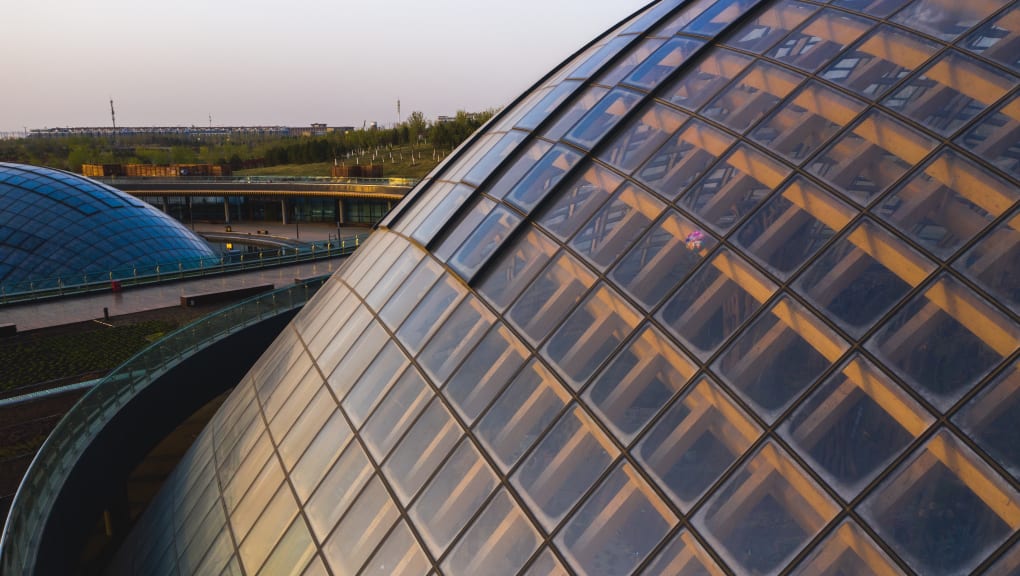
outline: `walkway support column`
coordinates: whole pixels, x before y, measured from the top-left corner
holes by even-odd
[[[230,225],[230,213],[229,198],[226,196],[224,196],[224,205],[225,223]]]
[[[287,224],[287,203],[285,199],[281,199],[281,204],[282,224],[285,225]]]

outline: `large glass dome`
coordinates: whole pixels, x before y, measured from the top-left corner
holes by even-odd
[[[62,277],[73,282],[81,279],[83,273],[100,273],[127,266],[195,261],[216,256],[209,245],[171,217],[121,191],[72,173],[46,168],[0,162],[0,284],[11,286],[35,280],[50,280]]]
[[[1020,251],[1020,3],[1003,0],[665,1],[657,2],[586,47],[504,111],[415,189],[293,322],[231,395],[152,505],[119,555],[115,573],[344,574],[1016,574],[1020,567],[1020,374],[1017,366]]]

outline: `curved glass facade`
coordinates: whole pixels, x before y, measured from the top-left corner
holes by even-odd
[[[64,277],[73,281],[84,273],[104,272],[125,266],[170,263],[216,257],[209,245],[175,220],[146,203],[113,188],[75,174],[48,168],[0,162],[0,284],[11,285],[37,280]]]
[[[165,486],[119,554],[113,573],[312,574],[1016,574],[1020,567],[1020,367],[1017,363],[1020,250],[1020,87],[1018,3],[1004,0],[690,0],[653,3],[588,46],[521,97],[418,186],[310,303],[235,390]]]

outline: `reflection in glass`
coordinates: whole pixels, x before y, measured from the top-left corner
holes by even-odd
[[[610,90],[598,86],[594,86],[579,94],[574,96],[574,100],[556,117],[555,122],[541,133],[542,137],[554,141],[559,140],[575,123],[592,109],[605,95]]]
[[[793,0],[783,0],[770,6],[756,17],[745,24],[729,38],[724,41],[731,46],[759,54],[771,47],[776,41],[798,26],[815,11],[817,7]]]
[[[883,18],[891,14],[907,3],[910,0],[833,0],[831,4],[838,6],[857,11],[873,17]]]
[[[568,576],[570,575],[547,546],[540,554],[527,571],[522,574],[522,576]]]
[[[850,221],[854,214],[852,209],[815,185],[801,177],[797,177],[786,186],[781,193],[772,197],[740,227],[735,236],[735,241],[757,260],[767,266],[771,272],[784,279],[788,277],[812,256]]]
[[[994,165],[1013,178],[1020,178],[1020,156],[1017,152],[1017,147],[1020,142],[1020,95],[1016,95],[997,110],[981,119],[971,128],[958,137],[956,142],[970,151],[976,156]]]
[[[691,534],[687,529],[680,531],[655,559],[641,574],[650,576],[656,574],[676,576],[721,576],[725,574]]]
[[[677,518],[628,463],[623,463],[614,470],[573,515],[555,539],[557,545],[575,569],[583,575],[629,574],[643,561],[677,522]]]
[[[458,303],[466,294],[466,289],[451,276],[447,275],[436,284],[429,293],[425,296],[396,333],[397,337],[412,355],[417,354],[435,331],[453,311]]]
[[[1020,367],[1015,360],[1011,365],[966,406],[954,419],[964,430],[973,439],[1015,478],[1020,479],[1020,426],[1015,425],[1020,419]]]
[[[564,101],[577,90],[581,83],[576,81],[565,81],[551,91],[539,102],[517,123],[517,127],[529,130],[533,130],[559,106]]]
[[[503,206],[484,196],[478,196],[470,204],[460,215],[456,222],[451,222],[449,226],[444,228],[445,232],[439,239],[439,243],[431,252],[443,262],[448,262],[454,253],[466,240],[489,216],[498,207],[505,209]]]
[[[540,537],[519,506],[507,493],[505,489],[501,489],[469,528],[441,564],[445,574],[514,576],[540,545]]]
[[[584,257],[598,268],[603,270],[614,262],[630,245],[634,238],[639,237],[647,228],[664,210],[665,204],[635,185],[631,184],[621,189],[578,233],[570,243],[571,248]]]
[[[683,511],[688,510],[751,445],[761,434],[760,428],[710,379],[702,378],[697,384],[687,390],[653,427],[637,446],[634,452],[638,460]]]
[[[609,358],[615,350],[633,331],[639,320],[639,314],[612,290],[601,283],[582,304],[567,318],[542,349],[543,355],[559,370],[559,374],[577,391],[605,359]]]
[[[801,163],[823,145],[844,126],[855,118],[862,108],[860,103],[814,81],[809,81],[801,90],[751,133],[751,138],[765,146],[771,151],[782,155],[795,164]]]
[[[680,290],[663,306],[657,316],[680,339],[702,358],[707,358],[752,315],[776,291],[776,286],[762,276],[748,264],[728,250],[722,250],[681,286]]]
[[[527,213],[534,209],[537,204],[548,195],[551,190],[582,157],[579,153],[563,145],[556,145],[535,166],[508,194],[507,201]]]
[[[341,404],[355,426],[359,428],[364,422],[370,412],[401,374],[408,361],[395,342],[391,340],[384,347],[358,380]]]
[[[497,400],[489,411],[479,422],[475,433],[505,474],[556,418],[570,398],[566,390],[540,362],[532,360]]]
[[[415,219],[407,220],[404,224],[404,229],[413,230],[410,236],[424,245],[431,241],[439,231],[450,219],[457,210],[464,204],[474,191],[471,187],[459,183],[450,192],[434,195],[435,203],[431,206],[424,205],[420,213],[422,215],[421,219]]]
[[[952,255],[959,246],[967,242],[1013,204],[1019,195],[1005,182],[956,153],[947,150],[906,182],[894,193],[876,206],[876,210],[880,215],[934,254],[944,259]]]
[[[578,66],[568,74],[569,78],[585,79],[598,72],[601,67],[618,53],[632,41],[634,37],[616,37],[601,47],[584,62]]]
[[[652,326],[647,326],[611,361],[585,392],[584,398],[622,444],[628,444],[676,393],[680,391],[697,370],[697,365]]]
[[[683,192],[717,160],[733,141],[732,137],[698,120],[692,120],[677,134],[666,142],[644,166],[637,174],[638,179],[667,198],[674,199]]]
[[[718,0],[709,8],[703,12],[684,28],[684,32],[711,36],[719,33],[731,24],[742,15],[758,4],[760,0]]]
[[[339,519],[348,509],[372,474],[372,467],[358,442],[351,442],[315,491],[305,510],[314,531],[319,541],[323,541],[332,530]]]
[[[710,234],[703,232],[693,223],[674,211],[670,211],[646,233],[609,274],[629,294],[650,310],[675,286],[694,269],[716,244],[715,238]]]
[[[419,357],[419,363],[434,382],[444,382],[458,365],[468,354],[496,319],[492,315],[477,298],[470,295],[461,302],[456,311],[447,320]]]
[[[544,339],[562,320],[595,282],[596,276],[573,257],[562,252],[527,289],[509,311],[508,318],[534,344]]]
[[[970,29],[976,23],[981,21],[1007,2],[1007,0],[981,0],[960,3],[953,0],[915,0],[893,17],[893,21],[929,34],[945,41],[952,41]]]
[[[502,199],[520,180],[546,153],[553,145],[545,140],[533,140],[514,161],[496,180],[483,190],[493,198]]]
[[[897,385],[865,359],[854,357],[812,394],[781,427],[782,433],[798,451],[846,501],[850,501],[900,453],[929,427],[933,418]]]
[[[924,62],[937,50],[937,44],[910,33],[884,25],[880,25],[857,45],[842,54],[820,73],[821,77],[850,89],[867,98],[876,99],[882,96],[891,88]]]
[[[500,247],[521,222],[521,216],[513,212],[504,206],[498,205],[486,217],[471,234],[464,241],[458,251],[454,253],[448,263],[465,281],[470,281],[479,270]]]
[[[866,331],[913,287],[921,283],[933,269],[934,265],[870,220],[864,220],[848,234],[831,246],[798,280],[797,289],[833,320],[837,321],[851,336],[858,337]]]
[[[713,48],[695,66],[689,67],[666,91],[668,101],[692,111],[696,110],[707,101],[720,89],[736,77],[753,61],[750,57],[720,48]]]
[[[610,86],[614,86],[634,71],[636,67],[646,61],[657,50],[662,46],[664,41],[661,39],[654,38],[644,40],[634,46],[627,55],[615,62],[612,67],[600,77],[595,80],[596,83]]]
[[[926,69],[920,72],[883,100],[881,104],[920,123],[943,136],[949,136],[987,107],[993,104],[1016,84],[1016,78],[1009,77],[955,51],[948,51]]]
[[[660,82],[674,70],[686,62],[695,51],[702,46],[703,42],[689,38],[672,38],[641,63],[624,81],[624,83],[650,91],[657,87]]]
[[[853,520],[846,520],[798,566],[792,576],[840,576],[846,574],[879,574],[892,576],[904,574],[899,568]]]
[[[587,114],[577,123],[565,137],[566,140],[583,148],[591,149],[640,101],[641,97],[638,93],[622,88],[616,88],[611,91]]]
[[[827,63],[847,46],[853,43],[873,25],[872,20],[849,15],[835,10],[823,9],[799,30],[791,34],[767,54],[774,59],[792,65],[809,72],[816,70]]]
[[[729,230],[777,188],[790,171],[787,166],[757,151],[743,142],[735,146],[723,161],[716,164],[681,200],[682,205],[721,232]]]
[[[626,173],[630,173],[642,163],[672,135],[689,116],[658,103],[652,103],[644,113],[630,120],[627,128],[621,133],[599,154],[599,158]]]
[[[807,169],[862,205],[866,204],[883,192],[914,165],[920,162],[935,146],[935,141],[903,125],[880,112],[873,111],[866,114],[864,118],[808,164]]]
[[[770,310],[741,332],[736,339],[716,361],[713,365],[714,372],[720,376],[757,409],[757,413],[768,422],[772,421],[846,351],[848,345],[813,314],[790,298],[784,296]]]
[[[722,486],[696,515],[694,523],[727,561],[744,572],[758,574],[776,574],[837,514],[838,508],[825,493],[777,446],[770,441]]]
[[[569,409],[536,446],[513,475],[511,481],[546,530],[552,531],[612,462],[619,452],[594,423],[590,421],[581,408],[576,405]]]
[[[986,58],[1011,68],[1016,72],[1020,73],[1020,17],[1020,7],[1014,6],[970,35],[960,46]]]
[[[361,435],[376,461],[382,461],[433,396],[431,390],[426,384],[424,379],[415,367],[409,367],[404,373],[368,421],[361,431]]]
[[[623,179],[613,172],[597,164],[593,164],[562,186],[556,195],[552,197],[537,219],[541,226],[561,240],[566,241],[601,206],[620,185]]]
[[[1020,343],[1020,327],[973,293],[970,289],[948,276],[943,276],[899,311],[869,343],[869,347],[912,386],[940,409],[946,410],[1004,358],[1014,353]]]
[[[530,223],[524,223],[524,233],[519,234],[513,244],[503,251],[481,283],[478,290],[488,302],[499,310],[505,309],[520,293],[547,263],[557,249],[557,245],[544,234],[539,231]]]
[[[802,82],[803,77],[780,67],[763,61],[758,61],[748,68],[744,74],[720,92],[717,97],[703,108],[702,115],[718,122],[738,132],[744,132],[769,112]]]
[[[1020,528],[1020,496],[949,432],[942,430],[896,470],[862,505],[862,514],[876,530],[911,567],[923,574],[956,574],[969,572],[1012,533]]]
[[[395,449],[383,466],[383,470],[401,501],[406,505],[447,455],[462,435],[462,430],[444,406],[436,398],[429,406]]]
[[[503,136],[481,159],[474,163],[472,168],[464,177],[464,181],[476,185],[480,184],[515,151],[526,136],[525,132],[511,131]]]
[[[425,573],[431,568],[431,564],[406,525],[405,521],[401,520],[362,571],[362,575],[393,576],[420,576]]]
[[[469,423],[473,422],[518,370],[530,354],[523,344],[504,326],[500,324],[492,328],[463,364],[451,378],[438,380],[446,382],[443,392],[463,419]]]
[[[376,546],[385,538],[386,534],[399,518],[399,512],[383,486],[378,476],[374,476],[367,486],[361,493],[330,537],[323,543],[322,550],[335,574],[356,575]]]

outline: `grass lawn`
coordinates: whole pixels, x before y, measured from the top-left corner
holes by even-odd
[[[415,150],[415,160],[412,165],[410,147],[393,148],[392,152],[382,149],[374,157],[370,154],[358,158],[362,165],[373,164],[382,164],[384,177],[420,179],[430,172],[442,159],[438,152],[434,152],[432,148],[418,146]],[[235,171],[234,176],[280,176],[329,177],[333,162],[321,162],[319,163],[279,165],[263,168]],[[355,164],[355,159],[345,160],[348,165]],[[393,160],[389,159],[392,153]]]

